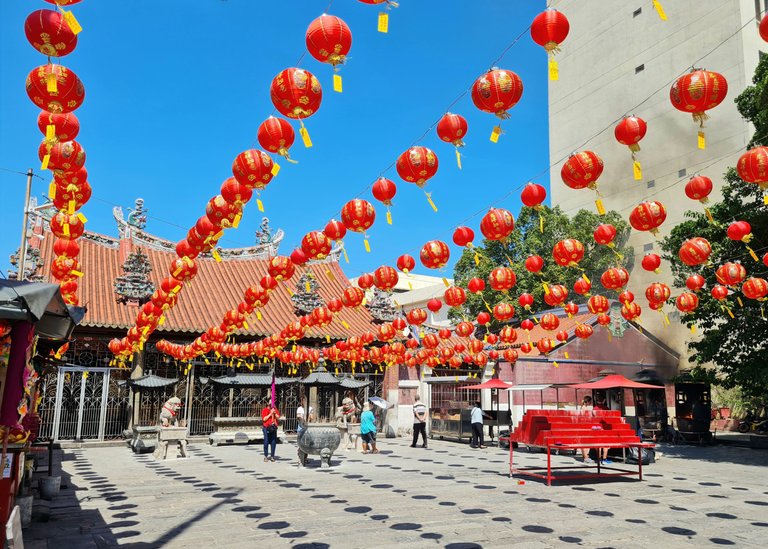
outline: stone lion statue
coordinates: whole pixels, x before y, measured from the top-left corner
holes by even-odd
[[[181,400],[177,397],[172,397],[166,401],[163,406],[160,413],[160,422],[163,427],[175,426],[179,426],[179,421],[178,412],[182,405]]]

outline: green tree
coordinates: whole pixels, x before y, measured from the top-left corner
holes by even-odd
[[[551,208],[545,206],[538,210],[523,206],[515,225],[516,229],[506,242],[492,241],[484,239],[478,249],[466,249],[456,264],[454,274],[456,284],[466,288],[467,282],[474,277],[480,278],[487,282],[490,271],[499,266],[510,266],[517,275],[517,284],[507,296],[493,290],[487,285],[482,297],[468,293],[468,298],[463,311],[454,310],[450,312],[455,320],[466,314],[472,318],[480,312],[487,310],[483,298],[490,308],[503,301],[512,303],[520,315],[521,311],[516,299],[521,293],[528,292],[534,296],[535,302],[532,310],[544,310],[550,308],[543,300],[544,293],[543,282],[564,284],[569,290],[569,299],[581,303],[586,299],[572,291],[573,283],[584,274],[599,288],[599,276],[611,266],[623,265],[631,270],[634,250],[625,246],[631,229],[617,212],[608,212],[604,217],[582,209],[572,218],[563,213],[560,207]],[[552,251],[557,241],[574,237],[584,245],[585,255],[578,268],[560,267],[552,257]],[[617,230],[614,248],[596,244],[593,237],[594,230],[601,223],[611,223]],[[545,265],[540,274],[532,274],[525,269],[525,260],[531,255],[539,255],[544,259]],[[540,215],[543,220],[543,232],[540,223]],[[474,259],[477,250],[479,263]]]
[[[730,240],[727,236],[727,226],[736,219],[749,222],[756,237],[749,245],[761,254],[765,252],[768,233],[768,211],[758,186],[741,180],[734,169],[729,169],[724,176],[721,201],[709,207],[714,223],[702,212],[686,212],[686,220],[674,228],[662,244],[665,258],[670,261],[677,286],[684,287],[688,276],[697,272],[707,280],[707,288],[699,293],[700,303],[696,310],[682,317],[683,322],[696,326],[702,337],[688,345],[697,364],[715,364],[724,388],[738,387],[747,398],[765,398],[768,387],[768,328],[763,303],[743,297],[738,288],[722,303],[713,299],[707,290],[717,283],[715,273],[717,266],[729,261],[739,261],[746,267],[749,276],[766,276],[766,269],[762,262],[755,262],[744,243]],[[753,82],[735,101],[742,116],[755,125],[756,131],[750,146],[766,145],[768,138],[768,58],[763,58],[757,67]],[[706,238],[712,246],[711,264],[694,267],[685,266],[678,258],[678,251],[683,242],[694,235]]]

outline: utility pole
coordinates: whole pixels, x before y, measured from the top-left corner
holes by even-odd
[[[21,239],[21,244],[19,250],[19,259],[17,280],[22,281],[25,277],[25,264],[27,248],[27,230],[29,210],[29,204],[32,184],[32,180],[34,173],[32,168],[30,168],[27,173],[27,179],[23,215],[23,221]]]

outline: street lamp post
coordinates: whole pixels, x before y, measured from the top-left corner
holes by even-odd
[[[29,210],[29,204],[31,192],[32,180],[34,173],[31,167],[27,172],[27,178],[25,198],[24,202],[23,219],[21,238],[21,242],[19,252],[19,262],[17,279],[20,281],[25,279],[25,269],[27,246],[27,230]]]

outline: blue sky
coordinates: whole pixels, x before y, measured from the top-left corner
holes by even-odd
[[[394,261],[402,252],[417,255],[422,243],[439,237],[452,245],[452,262],[440,276],[449,276],[460,251],[450,242],[453,228],[467,223],[477,231],[481,212],[493,203],[518,212],[519,192],[500,203],[499,199],[548,167],[546,54],[525,34],[497,65],[520,74],[525,90],[497,145],[488,140],[497,118],[476,109],[467,94],[451,109],[467,118],[469,127],[461,172],[457,169],[452,145],[441,142],[433,129],[420,143],[438,153],[441,167],[428,186],[440,211],[434,214],[420,189],[399,179],[393,166],[384,175],[397,183],[392,226],[385,224],[385,209],[365,189],[444,113],[446,107],[472,84],[544,8],[545,2],[405,0],[390,12],[389,34],[376,32],[377,7],[352,0],[334,0],[328,12],[346,20],[354,36],[348,63],[343,69],[344,94],[332,92],[332,68],[306,55],[299,65],[318,76],[325,90],[321,110],[307,121],[314,147],[305,150],[299,138],[291,151],[297,166],[280,160],[282,170],[261,195],[271,224],[287,231],[281,252],[288,254],[308,230],[321,229],[346,201],[360,195],[376,205],[377,222],[369,232],[372,253],[365,253],[360,235],[352,234],[346,238],[351,263],[342,265],[350,278]],[[150,212],[148,231],[173,240],[182,239],[230,173],[235,155],[256,145],[256,127],[274,111],[269,96],[270,81],[282,69],[295,65],[304,51],[306,26],[328,6],[328,0],[297,0],[286,2],[235,0],[137,0],[127,3],[86,0],[72,7],[83,28],[76,51],[62,59],[62,64],[74,70],[86,85],[86,100],[76,113],[81,123],[80,143],[84,146],[93,197],[83,210],[91,231],[117,236],[111,206],[129,207],[141,196]],[[42,136],[36,126],[37,109],[26,96],[23,83],[30,70],[46,61],[24,38],[23,23],[30,11],[51,6],[41,1],[4,0],[0,5],[0,169],[22,172],[31,167],[39,171],[37,149]],[[4,208],[0,228],[0,268],[8,270],[8,257],[18,246],[25,177],[0,170]],[[252,200],[238,229],[228,231],[220,243],[227,248],[251,245],[262,216]],[[45,180],[35,179],[32,194],[43,197],[50,179],[46,171]],[[547,175],[535,181],[547,186]],[[428,273],[420,264],[416,272]]]

